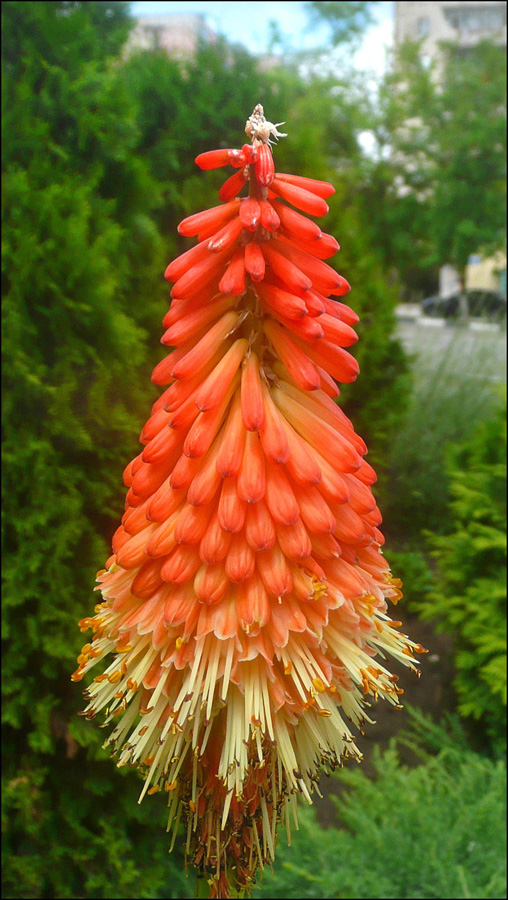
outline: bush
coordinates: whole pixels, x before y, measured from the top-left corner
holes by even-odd
[[[420,739],[408,742],[424,759],[414,770],[400,765],[394,744],[384,752],[375,752],[375,780],[370,780],[361,768],[343,770],[338,777],[344,789],[336,802],[339,816],[338,827],[322,829],[317,824],[314,810],[306,808],[299,814],[300,830],[292,833],[292,847],[287,848],[281,835],[275,872],[265,874],[260,896],[274,898],[393,898],[397,900],[444,898],[502,898],[506,896],[505,817],[506,767],[503,761],[493,762],[468,749],[459,731],[451,736],[420,716]],[[422,749],[422,735],[441,745],[435,756]]]
[[[435,620],[439,628],[456,636],[455,664],[457,671],[455,683],[461,715],[483,724],[495,747],[502,749],[506,746],[505,730],[507,693],[506,660],[506,405],[495,417],[481,425],[470,440],[449,451],[448,468],[451,483],[453,527],[449,534],[442,536],[428,535],[438,569],[437,586],[420,606],[423,617]]]

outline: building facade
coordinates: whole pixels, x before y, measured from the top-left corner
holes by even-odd
[[[442,2],[395,2],[395,45],[399,46],[406,40],[421,42],[421,59],[429,61],[438,61],[434,76],[439,80],[440,74],[440,43],[445,42],[454,44],[460,52],[464,52],[486,39],[505,47],[507,43],[506,20],[506,2],[490,2],[486,0],[469,2],[446,0]],[[466,270],[465,285],[461,287],[458,272],[450,266],[443,266],[440,271],[439,282],[439,294],[443,299],[458,292],[464,287],[468,290],[490,290],[506,294],[506,254],[500,253],[486,260],[477,254],[472,254]]]
[[[506,2],[495,2],[495,0],[486,0],[467,2],[462,1],[436,2],[395,2],[395,42],[397,46],[406,40],[422,41],[422,56],[433,60],[439,56],[439,42],[452,42],[465,51],[482,40],[488,39],[505,46],[507,42],[506,21]]]
[[[126,54],[138,50],[162,50],[172,57],[181,58],[192,57],[196,52],[200,44],[215,43],[217,39],[215,32],[207,25],[204,15],[196,14],[144,16],[137,19],[129,37],[126,47]]]

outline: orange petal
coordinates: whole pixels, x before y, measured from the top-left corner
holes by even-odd
[[[240,396],[238,391],[233,400],[227,421],[222,432],[221,441],[216,464],[217,472],[222,476],[226,478],[236,475],[240,468],[243,457],[245,436],[245,430],[242,419]]]
[[[304,216],[279,201],[272,201],[273,208],[279,217],[283,233],[298,240],[309,241],[314,241],[320,237],[321,231],[318,225]]]
[[[120,550],[121,547],[130,540],[131,536],[129,532],[127,532],[123,526],[120,526],[115,532],[112,539],[112,548],[115,553]]]
[[[377,480],[377,476],[374,470],[366,460],[362,460],[360,468],[355,473],[356,477],[363,483],[367,485],[374,484]]]
[[[222,487],[218,508],[218,520],[221,528],[227,532],[237,533],[242,530],[245,521],[246,509],[246,504],[238,497],[237,487],[235,478],[229,478],[224,480]]]
[[[280,466],[275,466],[267,462],[266,469],[266,491],[265,498],[267,506],[274,520],[279,523],[288,525],[296,522],[300,514],[299,505],[291,487],[287,477]]]
[[[302,211],[314,216],[319,216],[324,215],[329,211],[328,206],[325,201],[309,191],[275,178],[271,183],[270,188],[277,195],[288,201]]]
[[[284,463],[288,460],[290,452],[287,436],[285,431],[283,419],[279,411],[273,402],[270,392],[266,384],[262,384],[265,413],[265,421],[260,433],[261,444],[264,452],[268,460],[276,464]]]
[[[143,444],[148,444],[162,429],[169,421],[169,414],[161,405],[152,415],[143,428],[140,437],[140,442]]]
[[[304,300],[298,296],[269,283],[265,281],[256,284],[255,290],[262,302],[262,305],[270,312],[272,308],[278,313],[290,319],[294,319],[298,320],[307,314],[307,309]]]
[[[221,600],[229,586],[228,580],[225,574],[224,564],[221,561],[213,565],[202,565],[197,572],[194,579],[194,589],[198,598],[203,602],[208,604],[212,604]]]
[[[265,187],[271,184],[275,173],[273,157],[269,144],[262,143],[257,149],[258,153],[254,168],[255,176],[256,179],[259,184]]]
[[[245,184],[247,179],[243,168],[242,168],[227,179],[219,191],[219,199],[225,202],[232,200],[238,194]]]
[[[217,512],[215,512],[210,522],[207,530],[201,541],[199,550],[202,561],[209,565],[219,562],[225,558],[231,541],[231,533],[223,530],[220,525]]]
[[[188,433],[183,445],[184,453],[190,457],[201,457],[208,451],[222,423],[227,412],[230,400],[238,384],[240,376],[236,371],[225,395],[217,407],[204,412],[199,413]]]
[[[283,254],[279,253],[274,245],[277,242],[267,242],[262,245],[262,250],[264,257],[273,273],[284,282],[290,292],[293,291],[297,293],[306,291],[312,287],[312,280],[306,275],[292,262],[286,258]]]
[[[275,647],[285,647],[289,639],[289,631],[304,632],[307,627],[307,620],[298,603],[291,599],[283,599],[282,604],[272,604],[270,621],[267,628]]]
[[[225,572],[228,579],[232,582],[241,582],[251,578],[255,570],[255,559],[254,554],[243,534],[234,534],[225,561]]]
[[[319,534],[311,533],[310,537],[312,548],[312,554],[321,559],[330,559],[339,558],[341,554],[341,549],[340,545],[333,535],[329,533],[321,533]]]
[[[213,227],[217,229],[222,226],[225,222],[237,215],[239,210],[240,202],[235,199],[228,203],[217,206],[192,215],[184,219],[178,226],[178,233],[185,236],[194,236],[204,229]]]
[[[195,403],[200,411],[205,411],[217,407],[224,398],[248,347],[248,340],[243,338],[235,341],[198,390],[195,397]]]
[[[316,390],[321,386],[321,380],[319,374],[308,356],[289,336],[284,328],[272,320],[268,319],[264,323],[263,330],[274,349],[275,353],[282,361],[297,384],[304,390]]]
[[[318,317],[325,313],[326,309],[325,305],[320,295],[313,290],[308,290],[305,295],[305,301],[309,316],[312,317]]]
[[[360,566],[371,574],[377,578],[382,576],[389,571],[389,565],[385,557],[378,550],[371,547],[366,547],[357,549],[357,554]]]
[[[382,520],[382,515],[377,507],[369,513],[363,515],[363,520],[367,525],[374,526],[381,524]]]
[[[314,290],[327,296],[330,293],[335,293],[335,289],[341,289],[345,279],[336,272],[333,268],[322,261],[312,256],[310,248],[315,244],[312,242],[308,245],[310,252],[306,252],[295,246],[284,239],[276,239],[274,242],[278,251],[302,270],[312,281]]]
[[[171,412],[169,423],[170,427],[181,432],[187,432],[197,417],[199,411],[196,405],[195,400],[197,393],[197,389],[191,393],[187,399]],[[183,442],[185,434],[178,435]]]
[[[173,377],[180,378],[187,377],[195,373],[196,368],[205,364],[218,350],[229,333],[232,332],[238,323],[238,314],[233,311],[229,311],[222,316],[219,320],[198,342],[195,346],[186,353],[184,357],[177,362],[172,368],[171,372]]]
[[[255,199],[250,197],[242,200],[241,202],[239,215],[242,225],[250,231],[255,231],[259,222],[261,213],[259,202]]]
[[[238,620],[236,604],[227,597],[215,605],[206,605],[201,608],[196,630],[196,638],[199,638],[207,634],[212,633],[220,640],[226,640],[235,637],[238,627]]]
[[[221,346],[214,355],[204,366],[200,366],[198,370],[189,378],[177,380],[167,389],[164,395],[163,408],[169,412],[173,412],[195,392],[222,358],[224,353],[224,347]]]
[[[122,518],[122,524],[126,532],[131,535],[137,534],[137,533],[145,528],[149,522],[146,514],[147,512],[148,501],[146,501],[136,508],[128,508],[123,517]]]
[[[349,491],[351,507],[357,514],[362,515],[373,511],[376,507],[376,501],[369,486],[360,481],[357,475],[351,475],[347,474],[343,476]]]
[[[231,247],[219,253],[213,254],[208,251],[206,256],[190,268],[177,280],[172,289],[171,295],[174,299],[183,298],[190,295],[216,276],[220,275],[233,252]]]
[[[323,260],[328,259],[336,254],[341,248],[335,238],[325,233],[322,233],[319,238],[310,244],[311,243],[305,243],[305,250],[312,255],[319,259]]]
[[[359,366],[355,358],[349,353],[341,347],[335,345],[324,339],[306,347],[307,353],[312,360],[322,367],[339,382],[346,383],[351,383],[356,379],[359,372]],[[296,337],[297,343],[302,339]]]
[[[160,524],[156,526],[146,546],[146,551],[147,555],[153,558],[167,556],[175,547],[177,543],[175,536],[175,529],[180,513],[180,508]]]
[[[196,164],[203,170],[208,170],[222,167],[227,165],[242,166],[245,164],[246,160],[242,151],[235,149],[221,149],[217,150],[207,151],[198,155],[195,159]]]
[[[260,282],[263,278],[265,274],[265,259],[259,245],[256,241],[250,241],[245,247],[245,266],[246,270],[254,282]]]
[[[335,193],[335,189],[332,184],[323,181],[291,174],[281,173],[277,172],[277,178],[281,181],[291,184],[313,193],[320,198],[327,199]]]
[[[326,563],[327,571],[330,581],[337,586],[340,591],[347,597],[357,597],[369,592],[369,585],[366,579],[362,577],[356,568],[351,564],[341,558]]]
[[[169,625],[177,626],[185,622],[189,613],[189,609],[194,606],[199,607],[195,595],[193,582],[187,582],[186,584],[178,585],[165,585],[165,595],[160,595],[165,597],[163,619]]]
[[[325,336],[326,340],[332,343],[336,343],[342,347],[348,347],[357,342],[358,336],[354,330],[347,324],[325,313],[321,316],[319,321],[325,331]]]
[[[131,592],[138,597],[145,600],[151,598],[155,592],[163,586],[163,581],[160,574],[162,565],[162,560],[150,560],[141,567],[133,581],[131,587]]]
[[[365,533],[365,527],[364,522],[360,516],[351,508],[350,504],[342,504],[337,511],[335,534],[338,539],[347,543],[351,543],[363,540]]]
[[[304,523],[312,533],[323,534],[334,532],[336,525],[336,519],[328,505],[317,488],[312,486],[300,486],[298,492],[298,501],[300,509],[300,514]],[[345,506],[340,507],[341,514]]]
[[[129,538],[116,552],[117,564],[123,568],[128,569],[136,568],[147,562],[147,556],[145,550],[148,541],[157,526],[151,524],[136,535]]]
[[[162,344],[168,346],[179,346],[191,338],[205,326],[209,326],[234,305],[233,297],[220,295],[205,305],[191,310],[185,315],[180,315],[174,323],[166,330],[161,339]]]
[[[270,232],[276,231],[280,224],[280,219],[278,214],[275,209],[275,205],[265,200],[260,200],[260,221],[263,228]]]
[[[241,626],[244,630],[251,630],[254,626],[263,627],[269,621],[270,615],[270,604],[267,592],[258,573],[256,573],[250,579],[239,586],[235,595],[237,607],[239,622]]]
[[[143,451],[142,456],[143,461],[147,463],[154,463],[169,462],[170,458],[174,462],[181,452],[180,446],[182,441],[182,436],[170,427],[166,426],[149,442]]]
[[[219,290],[227,294],[231,294],[236,296],[242,294],[245,290],[245,269],[244,248],[236,249],[226,270],[219,284]]]
[[[258,431],[263,427],[265,420],[265,412],[260,371],[259,359],[255,353],[253,351],[244,361],[242,370],[241,389],[241,404],[242,418],[245,428],[249,431]]]
[[[256,551],[273,548],[276,538],[275,526],[272,518],[265,503],[261,500],[247,508],[245,524],[245,536],[249,546]]]
[[[276,526],[277,539],[280,547],[283,553],[288,559],[297,560],[305,558],[311,555],[312,551],[312,544],[306,529],[300,517],[293,525],[283,525],[279,523]]]
[[[198,551],[195,546],[182,545],[178,545],[173,551],[162,567],[161,571],[161,575],[164,581],[176,584],[183,584],[194,576],[201,563]]]
[[[222,478],[217,471],[217,460],[220,447],[220,437],[217,437],[208,451],[201,459],[201,463],[197,471],[189,485],[187,497],[189,503],[196,506],[202,506],[211,502],[220,486],[222,482]]]
[[[138,501],[132,505],[139,505],[143,500],[151,496],[169,476],[173,468],[173,460],[171,454],[167,459],[159,463],[142,463],[139,469],[134,476],[131,489],[133,494],[137,495]]]
[[[164,275],[165,279],[172,282],[175,282],[179,279],[190,269],[209,256],[209,252],[206,245],[198,244],[182,254],[170,263],[166,269]]]
[[[147,506],[147,517],[152,521],[161,522],[168,518],[174,510],[178,508],[185,497],[185,488],[178,491],[173,489],[167,479],[149,500]]]
[[[307,485],[320,483],[322,479],[322,475],[320,467],[316,459],[314,450],[285,420],[281,418],[289,445],[290,454],[286,463],[287,470],[291,476],[298,484]]]
[[[183,453],[177,461],[171,473],[169,480],[170,486],[176,490],[184,488],[188,488],[199,469],[202,462],[201,458],[192,458]]]
[[[205,532],[214,509],[213,504],[210,503],[206,505],[198,506],[187,504],[179,511],[177,524],[175,530],[175,539],[177,543],[194,544],[199,544]]]
[[[270,312],[271,316],[275,319],[288,330],[301,338],[305,341],[315,341],[324,338],[324,330],[320,322],[320,318],[309,315],[299,319],[289,319],[272,309]]]
[[[315,584],[311,575],[300,566],[292,565],[290,567],[292,575],[293,583],[292,593],[297,599],[305,602],[313,600]]]
[[[257,555],[257,569],[265,588],[270,596],[274,597],[278,597],[288,593],[292,590],[293,585],[291,571],[285,558],[280,548],[276,544],[272,549],[262,550]]]
[[[297,432],[310,444],[315,447],[324,458],[330,461],[343,472],[355,472],[360,464],[361,458],[351,443],[316,416],[276,387],[272,393],[275,403]]]
[[[244,453],[240,469],[237,480],[237,489],[240,498],[248,503],[256,503],[264,497],[266,488],[265,465],[265,460],[263,451],[257,433],[252,431],[247,431],[245,441]]]
[[[208,242],[208,248],[210,252],[217,253],[232,246],[237,241],[243,230],[243,224],[240,218],[234,218],[212,235]],[[209,235],[209,230],[206,230],[206,235]],[[200,234],[200,240],[203,239],[202,234]]]

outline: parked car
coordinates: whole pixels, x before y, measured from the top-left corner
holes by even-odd
[[[465,292],[467,307],[467,314],[471,317],[478,317],[493,320],[500,320],[506,316],[507,297],[494,291],[483,290],[471,290]],[[426,316],[449,318],[459,318],[462,312],[460,294],[457,293],[446,298],[435,296],[428,297],[422,301],[422,311]]]

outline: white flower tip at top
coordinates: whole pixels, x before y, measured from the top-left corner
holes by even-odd
[[[270,144],[273,142],[270,137],[277,139],[281,137],[286,137],[287,133],[282,133],[277,130],[279,126],[285,124],[284,122],[274,124],[265,119],[263,107],[261,104],[257,104],[251,116],[247,120],[245,128],[245,133],[251,138],[253,142],[258,141]]]

